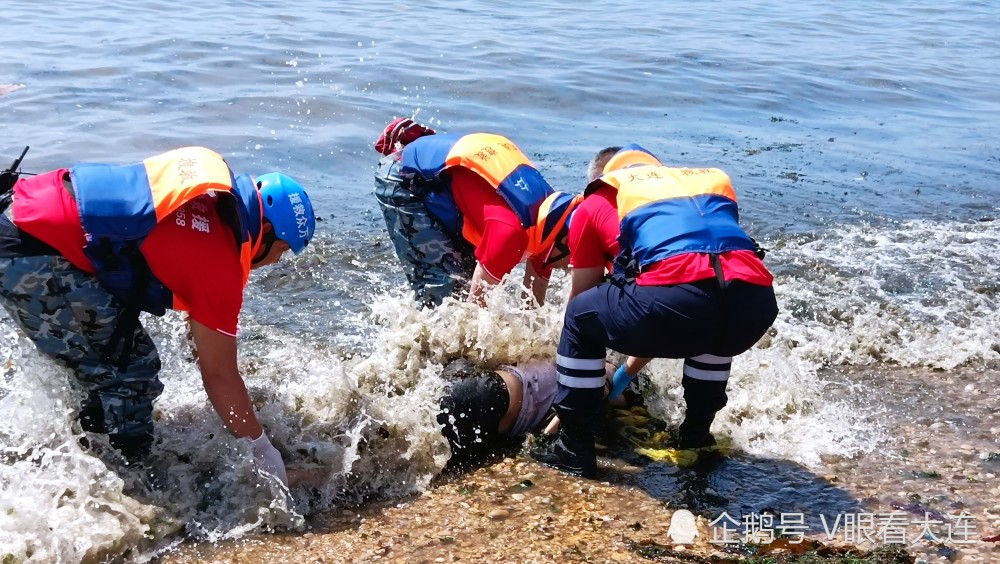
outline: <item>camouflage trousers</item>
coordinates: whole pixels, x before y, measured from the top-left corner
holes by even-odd
[[[464,240],[450,234],[442,223],[428,211],[427,207],[419,197],[401,186],[401,180],[393,175],[384,158],[376,175],[376,187],[374,193],[383,214],[390,239],[409,283],[418,301],[428,306],[438,306],[445,297],[457,295],[466,290],[475,266],[474,249]]]
[[[118,301],[104,290],[96,278],[78,269],[62,256],[25,256],[13,258],[0,258],[0,301],[10,316],[42,353],[71,370],[87,394],[81,405],[80,420],[84,430],[109,434],[112,444],[128,455],[133,451],[145,451],[152,442],[152,405],[163,389],[158,375],[161,365],[155,345],[140,324],[134,331],[132,355],[125,371],[120,370],[115,360],[104,362],[101,357],[114,329],[120,309]]]

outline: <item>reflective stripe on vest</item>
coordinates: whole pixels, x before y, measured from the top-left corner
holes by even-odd
[[[473,134],[439,134],[420,137],[403,148],[400,171],[402,175],[418,175],[427,180],[439,180],[441,173],[452,167],[463,167],[478,174],[495,188],[517,217],[525,229],[533,228],[536,222],[539,207],[543,201],[553,190],[523,153],[507,138],[495,134],[477,133]],[[467,223],[462,234],[474,244],[478,244],[480,234],[472,232]]]
[[[621,226],[620,242],[623,253],[628,251],[641,268],[679,254],[693,252],[717,254],[734,250],[754,250],[754,243],[739,226],[736,196],[728,176],[719,169],[709,168],[690,169],[638,164],[604,174],[599,181],[618,189],[617,205]]]
[[[157,314],[172,306],[172,297],[167,289],[149,272],[135,273],[138,248],[157,223],[194,198],[212,192],[229,195],[231,199],[220,198],[220,215],[232,228],[239,248],[244,284],[248,280],[253,252],[259,244],[262,213],[261,201],[253,181],[246,175],[235,178],[222,157],[211,150],[199,147],[187,147],[149,158],[140,163],[122,166],[91,163],[78,164],[70,169],[73,188],[87,242],[84,251],[95,267],[96,275],[112,294],[127,303],[133,299],[137,284],[149,283],[139,306],[142,310]],[[230,205],[234,211],[224,212],[223,205]],[[148,265],[142,264],[143,270],[148,272]]]

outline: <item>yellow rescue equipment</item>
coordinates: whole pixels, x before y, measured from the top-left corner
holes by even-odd
[[[684,468],[692,466],[697,463],[700,457],[710,451],[724,456],[731,452],[731,442],[727,439],[722,439],[714,446],[695,449],[676,449],[669,445],[677,444],[675,438],[663,428],[663,423],[651,416],[645,406],[634,406],[629,409],[614,409],[613,418],[619,435],[633,445],[635,452],[652,460]]]

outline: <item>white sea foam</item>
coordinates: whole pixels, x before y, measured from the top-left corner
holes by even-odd
[[[775,344],[819,365],[888,363],[946,369],[968,364],[994,363],[1000,360],[1000,323],[996,322],[1000,301],[1000,264],[992,259],[1000,245],[1000,223],[991,220],[972,224],[909,221],[891,229],[844,225],[820,238],[796,239],[783,243],[774,254],[781,270],[791,275],[779,276],[777,286],[782,312],[777,322]]]
[[[0,397],[0,411],[6,415],[0,419],[0,561],[11,557],[15,562],[24,559],[42,562],[76,562],[84,558],[123,553],[131,546],[139,546],[156,510],[124,494],[124,481],[97,458],[85,452],[79,444],[80,428],[72,420],[75,391],[68,386],[63,372],[37,356],[30,344],[17,336],[9,323],[0,327],[0,363],[4,368]]]
[[[160,541],[184,533],[208,539],[234,538],[263,528],[299,528],[305,516],[339,503],[364,501],[370,495],[394,496],[424,489],[447,462],[448,448],[435,423],[442,365],[458,356],[492,364],[553,357],[561,328],[567,279],[557,273],[549,294],[552,303],[539,308],[526,308],[512,285],[491,297],[488,310],[449,299],[437,310],[418,310],[405,294],[372,296],[368,319],[354,320],[369,343],[346,349],[342,335],[290,335],[245,318],[242,328],[240,365],[263,423],[291,468],[313,469],[320,481],[289,492],[255,470],[248,442],[230,437],[209,405],[186,340],[186,323],[176,314],[145,320],[162,354],[165,391],[156,408],[157,440],[149,473],[126,467],[101,438],[91,435],[89,450],[79,445],[83,434],[74,420],[77,397],[64,372],[42,359],[8,322],[0,326],[0,410],[9,415],[0,420],[0,555],[35,561],[75,561],[117,554],[138,558]],[[821,236],[778,241],[768,263],[774,270],[781,311],[772,331],[752,350],[735,359],[727,406],[720,414],[713,430],[730,437],[739,451],[811,465],[826,456],[851,456],[873,450],[883,438],[876,406],[864,405],[865,383],[826,382],[822,369],[839,364],[876,365],[883,363],[940,368],[996,362],[998,265],[979,257],[990,256],[999,239],[996,222],[957,225],[913,221],[891,230],[847,226]],[[675,425],[682,416],[679,360],[656,360],[647,369],[654,388],[649,408]]]

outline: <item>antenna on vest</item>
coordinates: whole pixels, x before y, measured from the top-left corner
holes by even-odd
[[[3,213],[10,204],[12,200],[12,189],[20,174],[19,169],[21,162],[28,151],[30,147],[26,146],[19,157],[15,160],[9,168],[0,173],[0,213]]]

